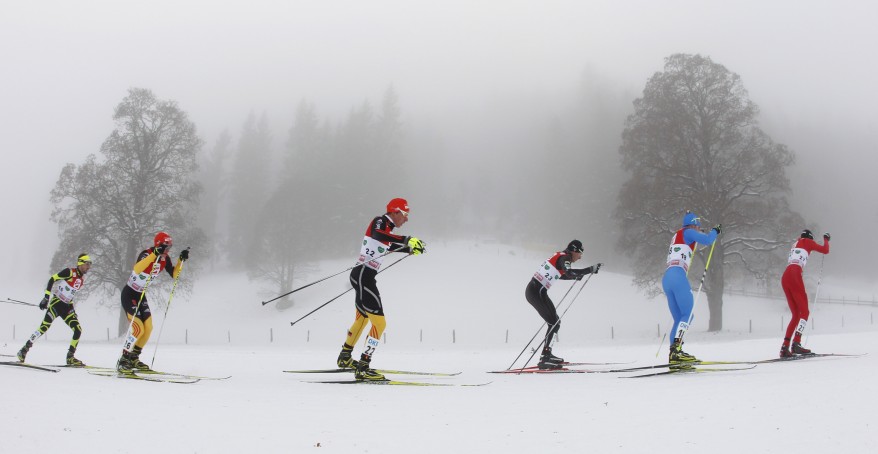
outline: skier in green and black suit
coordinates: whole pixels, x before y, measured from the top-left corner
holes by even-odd
[[[74,296],[84,283],[84,277],[90,268],[92,262],[90,256],[84,253],[78,256],[77,267],[66,268],[51,276],[48,282],[44,297],[39,304],[39,308],[46,310],[45,316],[38,329],[33,333],[17,355],[19,361],[24,362],[27,354],[34,341],[46,333],[55,319],[60,318],[72,329],[73,335],[66,358],[67,365],[81,367],[86,365],[74,356],[82,331],[73,304]]]

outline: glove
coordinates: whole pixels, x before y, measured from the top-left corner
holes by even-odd
[[[179,256],[179,260],[181,261],[184,261],[188,260],[189,256],[189,248],[182,250]]]
[[[49,300],[50,302],[50,297],[49,295],[45,295],[39,304],[39,309],[44,310],[48,308]]]
[[[720,223],[713,228],[717,233],[717,235],[721,234],[722,232],[722,226]]]
[[[825,240],[825,241],[829,241],[831,237],[830,233],[826,232],[823,236]]]
[[[415,237],[411,237],[408,242],[408,245],[410,249],[412,254],[417,255],[421,254],[425,252],[425,244],[419,239]]]
[[[593,266],[593,274],[598,274],[599,271],[602,266],[602,263],[597,263],[597,264]]]
[[[157,256],[163,255],[168,246],[165,244],[161,244],[161,245],[154,247],[153,250],[154,254]]]

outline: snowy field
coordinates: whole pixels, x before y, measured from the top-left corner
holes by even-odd
[[[525,252],[502,245],[433,244],[425,256],[411,257],[378,277],[388,319],[387,338],[374,357],[374,367],[463,373],[456,377],[396,377],[403,380],[461,384],[493,383],[479,387],[408,387],[312,384],[304,381],[345,378],[337,375],[307,376],[281,373],[286,369],[331,368],[353,316],[353,296],[349,293],[293,327],[289,323],[346,289],[343,275],[299,293],[294,308],[281,312],[272,304],[260,305],[267,296],[241,276],[214,276],[198,282],[192,295],[181,297],[171,305],[158,350],[154,351],[163,311],[152,302],[157,326],[143,356],[162,370],[233,378],[189,384],[151,383],[93,376],[82,370],[64,369],[55,374],[0,365],[4,412],[0,413],[0,452],[153,453],[325,452],[330,453],[564,452],[873,453],[878,447],[874,409],[878,403],[878,331],[874,322],[874,305],[813,305],[806,344],[817,352],[868,353],[864,357],[849,359],[812,359],[791,363],[760,365],[748,371],[626,379],[619,373],[522,376],[487,374],[489,370],[506,369],[541,324],[536,312],[524,301],[524,288],[534,268],[553,251]],[[664,362],[668,347],[658,342],[671,321],[663,298],[647,299],[630,286],[630,277],[614,272],[612,260],[587,256],[579,267],[601,260],[607,264],[586,286],[565,315],[555,353],[574,361],[621,361],[641,365]],[[706,301],[702,295],[685,349],[699,357],[715,360],[760,360],[776,356],[789,312],[784,301],[726,295],[725,330],[707,334]],[[115,312],[86,301],[77,307],[85,332],[77,355],[89,365],[113,365],[121,348],[119,339],[107,339],[107,328],[114,325]],[[0,312],[0,354],[15,354],[43,315],[36,308],[2,305]],[[59,322],[31,350],[28,362],[46,365],[62,363],[71,331]],[[820,294],[871,297],[875,285],[840,283],[825,275]],[[32,282],[16,282],[3,297],[21,299],[40,294],[46,276],[35,276]],[[303,284],[348,267],[351,261],[337,261],[302,279]],[[550,294],[558,302],[571,284],[563,281]],[[481,274],[462,275],[457,272],[461,261]]]

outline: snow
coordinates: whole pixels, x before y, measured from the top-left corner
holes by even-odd
[[[331,368],[353,316],[352,294],[348,294],[291,328],[289,323],[346,289],[344,275],[300,292],[294,308],[283,312],[260,302],[272,296],[239,275],[202,276],[191,296],[181,296],[171,305],[158,350],[154,350],[164,310],[153,303],[156,328],[143,356],[162,370],[233,378],[187,385],[133,381],[93,376],[82,370],[64,369],[55,374],[0,365],[0,379],[6,392],[0,417],[0,452],[69,452],[176,453],[305,452],[338,453],[557,452],[868,453],[877,450],[873,410],[878,402],[878,385],[873,375],[878,362],[878,335],[871,305],[815,305],[806,345],[818,352],[868,353],[860,358],[816,359],[778,364],[762,364],[748,371],[628,379],[621,373],[518,376],[485,373],[507,368],[541,324],[539,317],[523,298],[524,288],[532,272],[552,251],[526,251],[502,245],[436,241],[426,255],[412,257],[378,277],[388,319],[387,338],[375,355],[374,366],[401,369],[463,372],[457,377],[396,377],[405,380],[461,384],[493,383],[479,387],[408,387],[312,384],[305,381],[352,378],[345,374],[311,376],[282,373],[288,369]],[[589,281],[564,318],[556,354],[575,361],[632,361],[634,366],[664,362],[667,346],[658,342],[671,321],[664,300],[644,298],[607,258],[587,257],[576,267],[602,260],[606,267]],[[726,295],[725,330],[707,334],[706,301],[702,295],[685,349],[699,357],[717,360],[760,360],[776,356],[788,310],[784,301]],[[115,363],[122,341],[106,338],[116,313],[85,300],[77,308],[85,330],[77,355],[88,364],[107,366]],[[3,304],[0,308],[0,353],[14,354],[41,319],[40,310]],[[71,331],[58,321],[30,351],[28,362],[46,365],[62,363]],[[874,283],[833,288],[833,277],[825,274],[820,292],[868,296]],[[322,263],[319,271],[301,280],[303,284],[351,266],[351,260]],[[550,293],[557,303],[571,285],[563,281]],[[21,295],[38,294],[42,289],[14,289]]]

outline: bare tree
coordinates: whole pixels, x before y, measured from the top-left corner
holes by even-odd
[[[194,225],[200,187],[192,177],[197,168],[196,156],[202,144],[196,133],[195,126],[175,102],[159,100],[148,89],[132,88],[113,113],[116,127],[101,147],[102,160],[91,154],[82,165],[66,164],[49,198],[55,207],[50,219],[58,224],[61,243],[53,259],[53,269],[63,267],[80,252],[87,252],[94,258],[94,265],[88,275],[87,290],[101,292],[111,304],[119,305],[118,292],[126,283],[138,253],[147,246],[151,246],[154,233],[163,230],[170,232],[175,240],[175,245],[200,246],[204,236]],[[128,324],[124,314],[120,309],[119,332],[124,333]],[[184,280],[177,289],[183,292],[190,290],[192,280]],[[152,291],[163,286],[160,282],[150,286]]]
[[[803,224],[801,216],[791,210],[786,199],[790,183],[784,171],[794,162],[794,155],[784,145],[775,143],[759,127],[756,120],[758,108],[749,98],[739,76],[709,58],[698,55],[674,54],[666,59],[664,71],[655,73],[648,81],[642,96],[634,102],[635,112],[627,119],[620,150],[623,168],[631,175],[620,192],[615,216],[622,233],[617,247],[634,258],[635,283],[656,293],[660,292],[658,283],[664,270],[665,251],[687,208],[712,224],[722,224],[724,233],[717,240],[706,285],[710,314],[709,331],[722,330],[722,299],[726,272],[745,271],[763,279],[774,270],[782,271],[781,256]],[[699,269],[689,275],[700,276]]]

